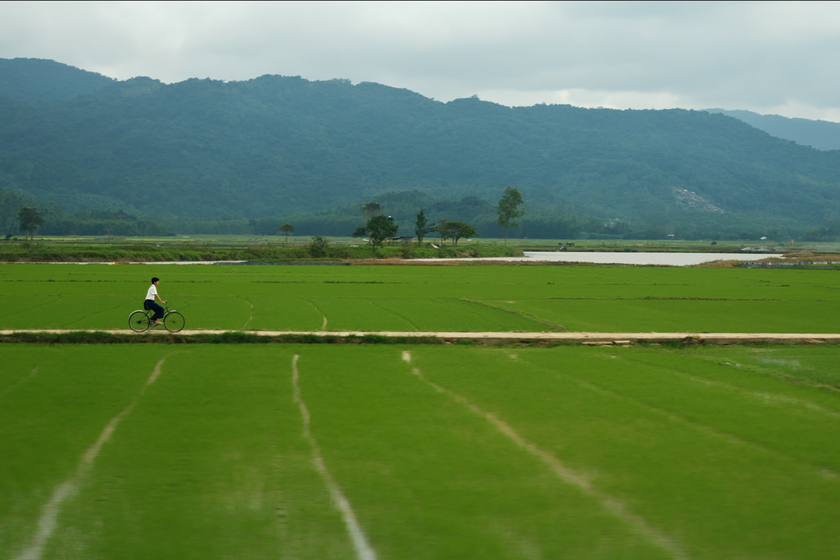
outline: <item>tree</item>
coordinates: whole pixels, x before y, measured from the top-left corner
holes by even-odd
[[[378,246],[382,244],[387,239],[395,235],[399,226],[395,224],[392,217],[379,215],[371,218],[366,222],[365,226],[357,227],[353,234],[353,237],[367,237],[369,242],[372,246],[373,253],[375,253]]]
[[[441,236],[442,242],[449,238],[453,239],[453,245],[457,247],[457,243],[460,238],[466,238],[475,236],[477,232],[475,228],[469,224],[463,222],[453,221],[445,221],[443,220],[438,223],[436,230]]]
[[[29,234],[30,239],[34,237],[34,234],[38,227],[42,226],[45,222],[35,208],[23,207],[18,214],[18,219],[20,222],[20,231],[25,232]]]
[[[382,244],[387,239],[394,236],[398,230],[399,226],[395,224],[393,218],[389,216],[378,215],[368,220],[364,229],[372,246],[373,253],[375,253],[378,246]]]
[[[351,237],[367,238],[369,234],[366,226],[358,226],[354,231]],[[368,241],[369,243],[369,238]]]
[[[285,233],[286,240],[286,244],[288,244],[288,238],[289,234],[293,233],[295,228],[291,224],[287,223],[284,224],[278,228],[281,232]]]
[[[311,240],[308,246],[309,252],[311,256],[317,258],[326,256],[329,243],[327,239],[319,235],[314,235]]]
[[[418,244],[421,245],[426,234],[434,232],[435,228],[429,224],[423,209],[421,209],[417,215],[415,223],[415,234],[418,240]]]
[[[507,241],[509,226],[518,227],[519,225],[516,219],[524,215],[524,210],[518,207],[523,204],[523,199],[517,188],[507,187],[504,192],[503,197],[499,200],[498,207],[498,223],[504,229],[505,235],[505,245]]]

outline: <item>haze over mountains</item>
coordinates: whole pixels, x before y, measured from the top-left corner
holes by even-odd
[[[142,216],[176,215],[208,219],[226,216],[253,219],[355,206],[388,193],[410,192],[416,201],[455,200],[497,201],[506,186],[520,188],[531,220],[578,215],[602,221],[705,227],[747,227],[796,231],[829,226],[840,220],[840,151],[823,151],[778,138],[735,118],[706,111],[585,109],[561,105],[510,108],[472,98],[441,103],[407,90],[371,83],[352,84],[345,80],[314,82],[297,77],[265,76],[242,82],[192,80],[168,85],[147,77],[118,81],[51,61],[27,59],[0,59],[0,188],[59,205],[68,212],[84,208],[119,209]],[[840,125],[810,121],[820,130],[836,130]],[[809,139],[815,147],[832,145]]]

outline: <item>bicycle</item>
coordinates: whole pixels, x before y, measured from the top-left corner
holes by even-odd
[[[131,330],[135,332],[144,332],[154,325],[152,318],[154,314],[154,310],[136,310],[129,315],[128,323]],[[182,314],[175,310],[170,310],[167,304],[164,312],[163,325],[168,332],[179,332],[185,327],[185,320]]]

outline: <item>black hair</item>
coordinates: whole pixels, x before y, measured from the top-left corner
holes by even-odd
[[[155,277],[154,276],[151,280],[152,284],[154,284],[154,283],[159,281],[159,278]]]

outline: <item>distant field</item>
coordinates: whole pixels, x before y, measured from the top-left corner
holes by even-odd
[[[659,348],[505,348],[259,345],[138,346],[4,345],[0,377],[0,560],[86,558],[131,560],[232,558],[527,559],[824,559],[840,557],[840,446],[840,372],[834,347],[698,348],[678,351]]]
[[[836,332],[840,313],[840,274],[830,270],[762,270],[644,267],[565,266],[294,266],[40,265],[0,264],[0,328],[127,329],[127,314],[140,307],[152,275],[161,277],[160,294],[185,315],[188,329],[325,330],[471,331],[718,332],[789,332],[822,333]]]

